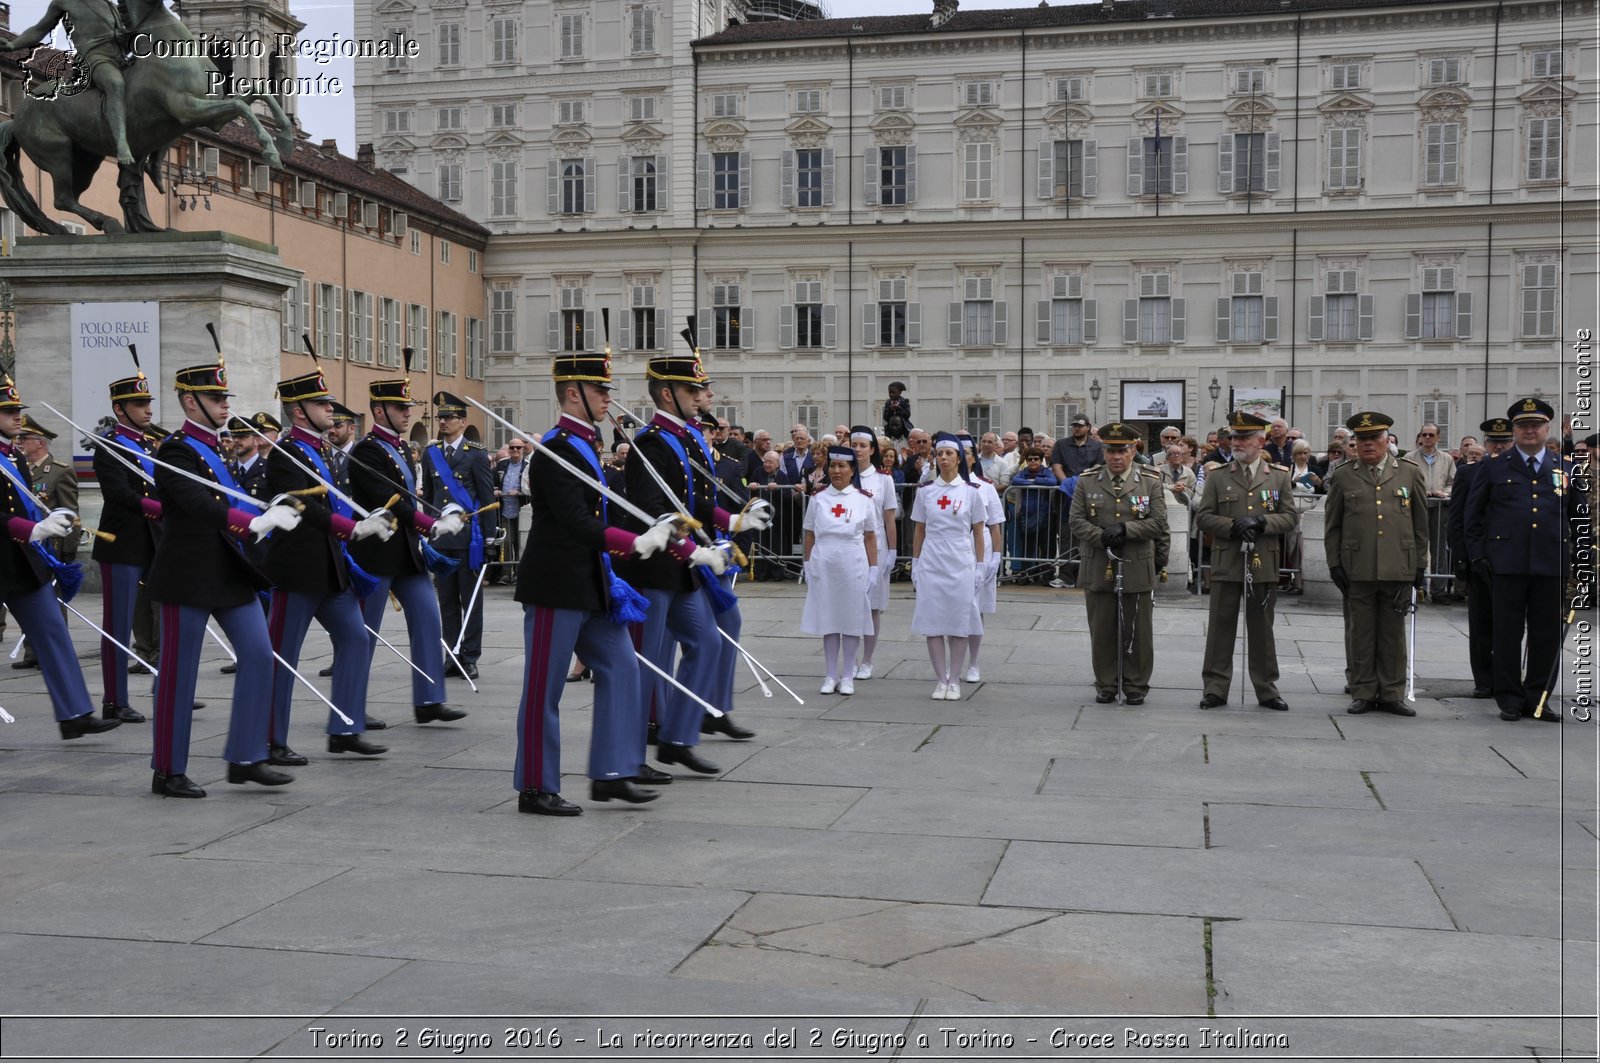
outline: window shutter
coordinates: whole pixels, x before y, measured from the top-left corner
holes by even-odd
[[[906,306],[906,341],[908,347],[916,348],[922,346],[922,306],[920,302],[908,302]]]
[[[822,343],[825,348],[837,348],[837,304],[822,304]]]
[[[1235,135],[1225,133],[1219,138],[1218,149],[1219,169],[1218,186],[1221,193],[1225,195],[1234,192],[1234,149]]]
[[[1004,347],[1009,341],[1009,304],[1005,301],[995,301],[993,308],[994,317],[993,332],[993,341],[995,345]]]
[[[670,347],[670,342],[667,338],[668,321],[667,312],[664,308],[657,308],[654,312],[655,340],[651,349],[661,350],[665,349],[664,344]]]
[[[1187,137],[1175,136],[1172,140],[1172,191],[1174,195],[1188,193],[1187,154],[1188,150]]]
[[[1037,194],[1040,199],[1049,200],[1054,198],[1054,141],[1045,140],[1038,143],[1038,179]]]
[[[1082,304],[1082,320],[1083,340],[1084,344],[1092,344],[1097,342],[1097,301],[1093,299],[1083,299]]]
[[[834,206],[835,186],[835,151],[831,148],[823,148],[822,153],[822,206],[829,207]]]
[[[595,311],[584,311],[584,323],[583,350],[591,352],[596,351],[596,339],[598,331],[597,315]]]
[[[583,209],[586,214],[596,213],[597,199],[598,171],[593,157],[587,157],[583,159],[584,175],[584,204]]]
[[[618,191],[617,195],[618,211],[622,213],[632,213],[631,158],[625,154],[618,158]]]
[[[906,150],[906,200],[908,205],[916,202],[917,196],[917,150],[915,145],[907,145]]]
[[[742,349],[754,349],[755,342],[754,307],[742,306],[739,309],[740,319],[739,344]]]
[[[714,324],[713,309],[709,307],[701,307],[698,312],[696,346],[702,349],[710,349],[714,335],[713,328]]]
[[[1097,140],[1085,140],[1082,143],[1083,161],[1082,195],[1086,198],[1097,196]]]
[[[547,161],[547,214],[556,215],[560,212],[559,191],[559,160],[551,159]]]
[[[1405,338],[1415,340],[1420,338],[1421,328],[1421,307],[1422,297],[1420,293],[1407,293],[1405,308],[1405,317],[1404,330]]]
[[[1053,342],[1052,325],[1052,302],[1048,300],[1039,300],[1036,305],[1036,341],[1038,345],[1047,346]]]
[[[1324,338],[1325,296],[1310,296],[1308,304],[1308,340],[1312,342],[1321,342]]]
[[[1127,140],[1127,170],[1126,191],[1128,196],[1135,197],[1142,195],[1143,183],[1143,138],[1134,137]]]
[[[739,190],[738,203],[741,208],[749,206],[753,200],[753,190],[751,184],[751,154],[747,151],[738,152],[739,166]]]
[[[863,304],[861,318],[861,343],[863,347],[869,348],[877,346],[878,340],[878,304],[869,302]]]
[[[1359,295],[1358,300],[1358,338],[1363,341],[1371,341],[1374,337],[1374,295]]]
[[[793,304],[782,304],[779,308],[779,336],[778,345],[780,349],[789,349],[793,347],[795,342],[795,308]]]
[[[631,350],[633,346],[632,335],[633,312],[631,308],[623,310],[620,316],[619,327],[619,337],[620,349],[624,351]]]
[[[712,176],[711,155],[707,152],[697,153],[696,172],[696,210],[707,210],[711,208]]]
[[[336,359],[343,357],[344,351],[344,290],[341,286],[333,288],[334,302],[331,325],[332,335],[332,357]]]
[[[1220,343],[1226,343],[1231,342],[1231,298],[1224,297],[1217,299],[1216,320],[1216,340]]]
[[[863,161],[863,177],[864,199],[865,205],[869,207],[877,206],[879,199],[879,169],[880,163],[879,148],[875,146],[869,146],[864,150]]]
[[[655,168],[656,207],[658,211],[664,212],[669,209],[669,191],[671,181],[668,156],[664,155],[654,155]]]
[[[1456,339],[1471,339],[1472,325],[1472,293],[1461,291],[1455,293]]]
[[[1265,342],[1274,342],[1278,341],[1279,315],[1278,297],[1264,297],[1263,302],[1264,307],[1263,336]]]
[[[1124,299],[1123,332],[1123,341],[1128,344],[1138,343],[1138,299]]]
[[[1171,310],[1171,338],[1173,343],[1180,343],[1185,341],[1185,300],[1180,298],[1174,298],[1170,300]]]
[[[1280,179],[1281,165],[1281,147],[1280,134],[1273,132],[1268,132],[1265,136],[1266,153],[1264,183],[1264,190],[1270,193],[1278,191]]]
[[[559,311],[549,311],[547,318],[547,347],[549,351],[556,352],[560,350],[561,336],[561,316]]]
[[[781,180],[780,205],[785,208],[793,208],[795,201],[795,151],[788,149],[781,151]]]
[[[949,303],[947,323],[947,345],[953,348],[961,347],[963,338],[963,317],[964,305],[961,300],[957,299]]]

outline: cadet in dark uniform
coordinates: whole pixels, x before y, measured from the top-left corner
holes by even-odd
[[[1512,445],[1512,429],[1510,420],[1502,417],[1483,421],[1480,427],[1485,455],[1479,462],[1461,466],[1456,473],[1448,517],[1447,532],[1451,555],[1455,560],[1456,589],[1465,591],[1468,606],[1469,658],[1473,682],[1473,698],[1486,699],[1493,695],[1493,618],[1494,610],[1491,583],[1473,569],[1466,546],[1465,517],[1470,489],[1475,477],[1487,467],[1487,461]]]
[[[1104,463],[1080,474],[1069,517],[1074,539],[1084,551],[1080,571],[1090,635],[1097,703],[1111,703],[1118,695],[1118,656],[1123,660],[1121,692],[1124,704],[1141,705],[1147,696],[1153,667],[1152,595],[1156,580],[1155,544],[1169,535],[1164,495],[1159,474],[1132,461],[1139,432],[1130,426],[1116,421],[1099,429]],[[1119,629],[1115,563],[1108,550],[1122,558],[1122,624]]]
[[[453,571],[434,576],[445,642],[454,647],[460,638],[458,657],[466,677],[478,678],[477,661],[481,654],[483,603],[481,590],[473,596],[488,555],[487,544],[497,539],[498,510],[476,511],[494,499],[493,473],[485,447],[465,438],[466,402],[443,390],[433,397],[441,440],[427,448],[423,457],[423,497],[438,509],[452,503],[461,507],[466,526],[455,534],[434,538],[438,552],[461,562]],[[449,662],[448,671],[455,672],[455,662]]]
[[[73,532],[76,515],[63,509],[47,514],[32,493],[17,463],[20,459],[12,442],[22,429],[25,408],[11,379],[6,376],[0,384],[0,513],[5,519],[5,538],[0,544],[0,601],[15,619],[29,642],[36,645],[45,686],[49,694],[63,740],[106,731],[121,725],[119,720],[97,718],[52,582],[65,564],[44,544]]]
[[[1566,611],[1563,592],[1568,570],[1567,530],[1575,500],[1566,461],[1544,448],[1554,409],[1540,398],[1527,398],[1512,404],[1507,414],[1512,423],[1514,446],[1482,464],[1484,468],[1474,476],[1465,514],[1466,546],[1475,571],[1490,583],[1494,602],[1492,690],[1503,720],[1514,721],[1534,712],[1561,653],[1562,619]],[[1539,719],[1560,723],[1561,713],[1546,710]],[[1522,668],[1523,635],[1526,634],[1527,664]]]
[[[208,618],[215,616],[239,656],[225,752],[228,782],[277,786],[293,781],[291,776],[268,767],[268,729],[274,664],[266,620],[256,596],[267,584],[240,549],[238,539],[252,533],[258,540],[273,531],[288,532],[299,524],[299,512],[289,505],[272,505],[257,513],[240,508],[240,501],[158,465],[154,476],[163,506],[163,532],[147,576],[151,597],[162,605],[162,640],[153,723],[153,793],[172,797],[201,798],[206,792],[186,776],[196,673]],[[188,420],[163,441],[157,456],[163,463],[229,488],[239,488],[217,450],[216,431],[227,422],[230,396],[224,366],[220,363],[185,368],[176,374],[178,400]]]
[[[76,513],[79,509],[79,494],[77,477],[70,464],[57,459],[50,451],[49,441],[58,436],[24,413],[22,429],[16,437],[17,449],[25,461],[19,465],[35,494],[47,511],[63,509]],[[66,563],[75,563],[79,544],[79,537],[75,528],[71,534],[47,542],[57,558]],[[23,659],[13,664],[13,669],[35,669],[39,667],[33,643],[24,642]],[[62,606],[63,621],[67,618],[66,607]]]
[[[1279,668],[1275,644],[1275,603],[1283,539],[1298,529],[1299,513],[1294,505],[1291,470],[1266,460],[1262,452],[1266,421],[1245,411],[1233,411],[1228,420],[1231,460],[1209,469],[1194,515],[1199,530],[1212,536],[1209,621],[1202,671],[1205,689],[1199,706],[1205,710],[1227,704],[1233,673],[1233,655],[1240,607],[1244,607],[1249,677],[1259,704],[1281,712],[1289,707],[1278,691]]]
[[[1355,459],[1340,467],[1328,491],[1325,516],[1326,554],[1332,580],[1346,598],[1347,673],[1353,699],[1346,712],[1359,715],[1375,708],[1400,716],[1415,716],[1415,711],[1403,701],[1407,660],[1406,619],[1411,588],[1422,589],[1426,578],[1430,530],[1426,506],[1426,489],[1420,468],[1411,462],[1388,455],[1388,435],[1394,419],[1378,412],[1361,412],[1345,422],[1354,433]]]

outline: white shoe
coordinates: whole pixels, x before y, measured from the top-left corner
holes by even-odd
[[[855,690],[852,679],[847,677],[840,681],[836,692],[842,695],[853,695]]]
[[[947,693],[947,684],[940,682],[935,687],[931,695],[931,700],[945,700]]]
[[[965,677],[965,681],[971,683],[976,683],[981,681],[978,665],[973,665],[968,668]]]
[[[820,694],[833,694],[837,688],[838,682],[834,677],[826,677],[820,688]]]
[[[873,671],[871,663],[862,663],[856,669],[854,678],[863,680],[872,678]]]
[[[959,682],[950,682],[946,687],[945,700],[958,701],[962,699],[962,692]]]

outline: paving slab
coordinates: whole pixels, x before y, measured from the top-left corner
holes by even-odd
[[[1218,766],[1162,765],[1129,765],[1078,757],[1054,757],[1039,793],[1093,797],[1111,796],[1200,802],[1249,800],[1294,806],[1371,809],[1378,805],[1362,775],[1356,771],[1253,772],[1247,773],[1228,771]]]
[[[1336,810],[1219,802],[1208,805],[1209,842],[1212,848],[1297,853],[1368,855],[1415,859],[1470,860],[1477,867],[1499,865],[1558,868],[1569,862],[1571,849],[1582,829],[1557,811],[1519,807],[1448,813],[1389,810]]]
[[[1204,816],[1201,804],[1147,799],[1117,799],[1046,795],[1011,797],[875,788],[862,797],[836,822],[837,829],[888,834],[921,834],[931,838],[954,837],[998,838],[1140,846],[1200,848],[1204,843]]]
[[[972,791],[1015,795],[1033,792],[1043,777],[1050,758],[1036,753],[1007,757],[950,754],[927,751],[907,752],[802,749],[782,747],[762,750],[726,774],[736,781],[848,785],[866,780],[875,788]]]
[[[1494,863],[1472,858],[1463,853],[1453,856],[1419,857],[1419,864],[1455,923],[1461,930],[1479,933],[1536,936],[1565,941],[1578,955],[1593,954],[1597,927],[1595,868],[1592,849],[1587,853],[1567,853],[1564,866],[1548,862]]]

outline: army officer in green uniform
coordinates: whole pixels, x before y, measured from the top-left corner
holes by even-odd
[[[1388,438],[1393,419],[1378,412],[1361,412],[1345,422],[1355,434],[1356,461],[1346,463],[1330,486],[1325,511],[1326,554],[1331,578],[1345,596],[1347,671],[1353,700],[1346,712],[1357,715],[1375,709],[1402,716],[1416,715],[1403,699],[1407,659],[1405,624],[1413,587],[1422,588],[1428,565],[1429,529],[1423,473],[1415,463],[1389,455]]]
[[[1110,703],[1118,697],[1118,657],[1122,659],[1121,693],[1124,705],[1142,705],[1148,692],[1153,665],[1152,594],[1156,580],[1155,547],[1169,535],[1164,496],[1159,473],[1134,463],[1135,444],[1140,435],[1134,427],[1119,422],[1106,425],[1099,432],[1105,463],[1085,470],[1078,479],[1069,514],[1070,529],[1083,552],[1079,583],[1084,589],[1097,703]],[[1122,559],[1122,625],[1118,631],[1117,564],[1111,553]]]
[[[1204,688],[1200,707],[1207,710],[1227,703],[1233,675],[1233,654],[1239,610],[1244,605],[1249,677],[1260,705],[1281,712],[1289,707],[1278,691],[1279,668],[1274,640],[1275,604],[1283,537],[1297,530],[1300,515],[1294,505],[1291,474],[1287,467],[1269,462],[1262,453],[1266,420],[1244,411],[1233,411],[1227,421],[1232,459],[1209,472],[1194,515],[1199,529],[1213,535],[1209,623],[1202,669]]]

